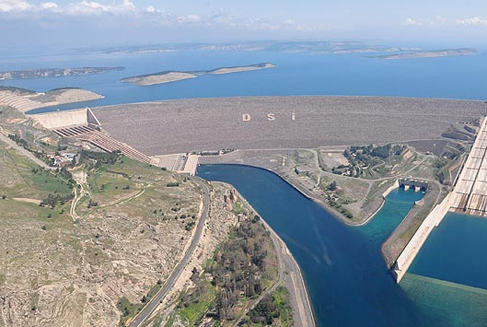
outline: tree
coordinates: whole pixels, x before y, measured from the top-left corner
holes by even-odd
[[[336,181],[332,181],[328,186],[328,190],[333,191],[335,191],[337,189],[337,185]]]

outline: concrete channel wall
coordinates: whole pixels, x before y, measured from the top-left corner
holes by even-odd
[[[468,169],[480,170],[482,168],[480,164],[474,166],[473,161],[478,160],[475,156],[475,149],[481,148],[483,151],[485,148],[485,143],[482,147],[482,136],[486,127],[487,119],[483,118],[475,141],[464,165],[457,183],[453,191],[449,193],[443,201],[433,209],[420,226],[396,261],[394,265],[392,273],[398,284],[409,268],[418,253],[433,229],[439,225],[450,209],[455,208],[461,208],[468,205],[463,199],[468,197],[472,192],[474,184],[477,179],[477,175],[473,180],[467,177]]]
[[[362,225],[367,223],[382,209],[385,204],[386,200],[386,197],[394,190],[398,188],[399,188],[400,185],[398,180],[396,180],[382,195],[383,199],[381,205],[366,219]]]
[[[407,271],[431,232],[434,228],[440,224],[452,205],[453,201],[453,197],[450,192],[445,199],[432,210],[415,233],[409,242],[396,261],[392,273],[398,284]]]
[[[400,180],[396,180],[382,195],[384,199],[394,190],[398,188],[400,186],[399,181]]]

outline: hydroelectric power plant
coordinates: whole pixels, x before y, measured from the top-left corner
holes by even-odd
[[[483,110],[483,104],[478,101],[357,97],[296,97],[282,98],[251,98],[188,100],[136,104],[33,115],[37,120],[61,136],[72,137],[110,151],[118,150],[128,156],[147,163],[158,165],[159,155],[187,154],[196,151],[217,151],[221,149],[251,149],[313,147],[324,145],[337,145],[400,142],[419,139],[436,139],[452,123],[477,118]],[[383,276],[387,270],[380,255],[380,245],[408,213],[414,203],[422,198],[422,192],[430,188],[426,181],[412,177],[397,180],[399,188],[390,192],[385,205],[373,220],[359,229],[344,226],[333,219],[324,226],[319,220],[311,219],[313,225],[323,231],[323,235],[317,237],[313,246],[291,247],[304,267],[306,280],[322,280],[323,276],[314,276],[308,267],[322,265],[317,274],[326,274],[324,294],[318,295],[311,290],[318,316],[344,326],[368,325],[363,323],[363,316],[373,316],[372,320],[383,326],[395,318],[399,326],[422,325],[412,305],[396,287],[392,278]],[[460,210],[462,202],[465,211],[474,208],[478,210],[478,201],[473,201],[483,195],[481,179],[485,147],[481,142],[485,127],[484,120],[477,138],[454,189],[425,219],[397,260],[392,270],[396,282],[400,282],[431,232],[450,210]],[[311,231],[293,225],[300,235],[284,237],[286,243],[293,244],[295,238],[312,238]],[[360,294],[353,292],[339,299],[328,297],[326,291],[340,295],[339,285],[355,288]],[[342,310],[352,305],[362,308],[356,317],[347,316]],[[318,215],[318,207],[305,204],[305,215]],[[390,308],[390,317],[380,316],[378,305]],[[393,219],[385,218],[392,204],[398,210]],[[264,207],[256,206],[263,216],[275,219]],[[333,303],[341,307],[334,313],[325,307]],[[360,232],[370,236],[372,241],[357,237]],[[363,251],[368,251],[372,254],[357,261]],[[393,199],[408,197],[407,205]],[[374,303],[362,302],[369,296],[378,301]],[[241,118],[244,113],[253,117],[249,122]],[[200,176],[212,172],[202,166]],[[344,279],[334,287],[333,283],[336,278]],[[304,214],[299,211],[292,211],[297,218]],[[247,191],[242,193],[252,199],[253,195]],[[270,112],[276,120],[268,120]],[[479,155],[472,155],[477,148]],[[227,175],[223,180],[232,181]],[[329,231],[336,231],[336,238]],[[343,238],[350,242],[345,246]],[[347,253],[339,254],[338,249]],[[348,269],[347,277],[342,277]]]

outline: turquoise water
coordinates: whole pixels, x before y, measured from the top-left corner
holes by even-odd
[[[438,227],[434,229],[411,266],[409,272],[438,279],[471,286],[480,288],[487,289],[487,245],[487,219],[459,214],[453,213],[449,213]]]
[[[430,325],[437,326],[460,327],[483,327],[487,326],[487,312],[486,308],[487,298],[487,292],[486,290],[453,283],[441,280],[408,273],[403,278],[400,285],[409,299],[415,303],[416,307],[426,313],[424,317]]]
[[[351,227],[338,222],[332,215],[304,196],[275,174],[258,168],[236,165],[203,165],[198,168],[198,175],[208,180],[222,181],[233,184],[284,240],[297,260],[303,272],[319,326],[348,327],[409,327],[413,326],[464,327],[478,327],[487,326],[487,290],[449,282],[435,278],[431,278],[407,273],[400,285],[396,284],[386,267],[380,253],[380,246],[410,210],[414,202],[420,199],[424,194],[397,189],[388,196],[385,204],[371,222],[361,227]],[[454,252],[458,254],[447,269],[436,269],[450,271],[450,275],[464,267],[475,269],[481,265],[480,260],[475,261],[465,252],[470,250],[481,259],[485,257],[487,249],[485,230],[487,221],[473,218],[462,221],[465,217],[449,215],[434,233],[411,270],[423,267],[421,261],[434,259],[435,255],[443,256],[455,247],[467,249]],[[485,282],[485,270],[482,265],[478,278],[469,277],[471,281]],[[469,240],[465,233],[475,240]]]
[[[487,248],[486,221],[451,215],[435,230],[411,267],[412,274],[407,274],[398,287],[385,267],[379,247],[399,223],[422,194],[397,190],[390,194],[384,207],[368,225],[354,228],[341,224],[327,212],[303,196],[274,174],[251,167],[218,165],[200,167],[199,174],[204,178],[232,183],[264,217],[287,243],[302,268],[320,326],[439,326],[444,327],[487,326],[487,292],[480,288],[487,288],[487,268],[484,260]],[[149,54],[119,54],[81,53],[76,54],[15,57],[0,56],[0,71],[34,68],[94,66],[126,66],[127,70],[95,75],[25,80],[0,81],[0,85],[10,85],[41,91],[68,86],[84,88],[105,95],[104,99],[81,104],[92,106],[170,99],[213,97],[272,95],[360,95],[484,99],[487,82],[487,53],[466,57],[454,57],[408,60],[368,60],[362,55],[341,55],[217,52],[184,52]],[[218,76],[209,76],[149,87],[142,87],[117,82],[121,78],[167,70],[197,70],[250,64],[271,61],[279,66],[273,69]],[[42,109],[35,112],[78,108],[80,103]],[[458,283],[475,286],[468,288]]]
[[[94,106],[171,99],[211,97],[274,95],[360,95],[383,96],[428,97],[470,99],[484,99],[487,82],[487,52],[475,56],[434,58],[409,60],[381,60],[369,59],[362,55],[290,54],[267,52],[225,52],[181,51],[173,53],[145,54],[106,54],[91,52],[76,54],[10,58],[0,58],[0,71],[33,68],[95,66],[125,66],[127,70],[94,75],[6,81],[0,81],[0,85],[11,85],[41,91],[67,86],[84,88],[105,95],[105,99],[89,102],[84,105]],[[118,82],[121,78],[167,70],[194,70],[209,69],[225,66],[247,65],[261,62],[274,62],[278,68],[243,73],[215,76],[207,75],[198,78],[147,87],[137,86]],[[60,109],[78,108],[80,104],[59,106]]]
[[[339,222],[326,211],[297,191],[275,174],[256,168],[234,165],[204,165],[199,167],[198,175],[205,179],[223,181],[233,184],[241,193],[286,242],[302,269],[309,291],[315,313],[320,326],[434,326],[424,314],[395,282],[384,264],[380,251],[380,246],[411,208],[414,202],[420,199],[423,195],[413,191],[395,190],[389,195],[383,208],[370,223],[362,227],[349,227]]]

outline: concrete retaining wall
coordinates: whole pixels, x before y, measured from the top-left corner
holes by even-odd
[[[451,192],[441,203],[437,205],[425,219],[396,261],[392,273],[395,278],[397,283],[399,283],[405,274],[433,229],[440,224],[452,205],[453,201],[453,197]]]
[[[84,109],[63,111],[32,115],[31,117],[35,119],[45,127],[49,129],[55,129],[69,126],[78,125],[88,125],[88,110],[90,110],[86,108]],[[95,119],[93,115],[91,120]]]
[[[383,199],[380,205],[365,221],[361,224],[359,226],[363,225],[367,223],[382,209],[385,204],[386,200],[386,198],[391,192],[399,187],[399,185],[400,185],[398,180],[396,180],[382,195]]]
[[[400,184],[399,185],[399,180],[396,180],[393,185],[390,186],[382,195],[384,199],[394,190],[398,188]]]

